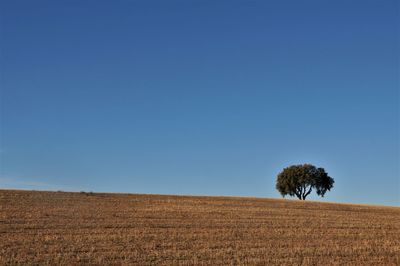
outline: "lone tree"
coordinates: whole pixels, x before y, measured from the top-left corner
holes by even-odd
[[[328,175],[323,168],[317,168],[310,164],[305,164],[301,165],[293,165],[286,168],[277,176],[276,188],[284,198],[287,195],[293,196],[297,196],[301,200],[305,200],[308,195],[312,192],[312,189],[315,189],[317,194],[323,197],[326,191],[330,191],[334,183],[334,179],[329,176]]]

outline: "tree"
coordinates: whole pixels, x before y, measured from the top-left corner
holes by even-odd
[[[334,179],[329,176],[328,175],[323,168],[318,168],[310,164],[305,164],[301,165],[293,165],[283,169],[282,173],[279,173],[277,177],[276,188],[284,198],[286,195],[293,196],[297,196],[301,200],[305,200],[308,195],[315,189],[317,194],[318,195],[323,197],[325,193],[333,188]]]

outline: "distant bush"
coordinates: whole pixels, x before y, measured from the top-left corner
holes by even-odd
[[[80,193],[86,195],[87,196],[91,196],[95,194],[91,191],[89,192],[84,191],[80,191]]]

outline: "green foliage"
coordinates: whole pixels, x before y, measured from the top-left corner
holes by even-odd
[[[311,192],[314,188],[318,196],[322,196],[333,187],[334,181],[325,171],[323,168],[317,168],[310,164],[304,164],[302,165],[293,165],[286,168],[277,176],[276,188],[281,194],[284,198],[287,195],[292,196],[296,196],[303,201]]]

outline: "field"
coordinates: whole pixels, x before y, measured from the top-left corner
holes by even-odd
[[[400,207],[369,206],[272,199],[229,197],[206,197],[91,193],[45,192],[0,190],[0,265],[13,265],[17,264],[42,265],[110,264],[127,265],[347,265],[400,265]]]

